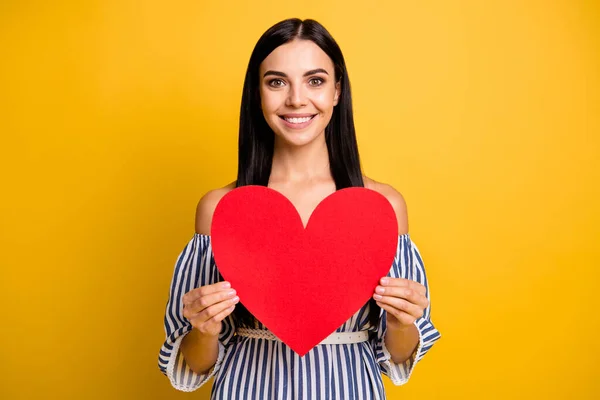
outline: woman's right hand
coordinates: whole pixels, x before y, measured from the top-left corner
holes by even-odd
[[[182,297],[183,305],[183,316],[190,321],[191,325],[204,335],[209,336],[218,336],[222,328],[222,321],[233,312],[235,306],[239,301],[235,290],[231,289],[229,282],[220,282],[215,284],[203,286],[192,290],[187,293]]]

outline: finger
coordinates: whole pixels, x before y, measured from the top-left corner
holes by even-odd
[[[206,295],[214,293],[220,291],[224,290],[228,290],[231,286],[230,282],[225,281],[214,284],[202,286],[198,288],[192,290],[188,292],[182,297],[182,301],[184,305],[189,304],[193,302],[200,297]]]
[[[192,290],[187,293],[181,298],[185,305],[191,303],[200,297],[220,291],[227,290],[231,288],[231,284],[226,281],[214,284],[202,286],[198,288]]]
[[[424,313],[423,308],[406,300],[400,298],[388,296],[382,296],[382,298],[376,301],[379,303],[385,304],[399,311],[404,312],[412,316],[416,319],[421,317]]]
[[[403,325],[409,325],[413,324],[416,319],[415,317],[400,310],[398,310],[391,306],[387,304],[376,302],[379,306],[387,312],[392,315]]]
[[[183,316],[190,321],[192,321],[196,324],[199,323],[203,323],[207,321],[224,310],[238,303],[240,299],[236,296],[234,297],[214,304],[199,311],[192,307],[185,307],[183,310]]]
[[[196,318],[194,318],[195,322],[207,322],[236,304],[239,302],[239,298],[237,297],[220,302],[209,307],[198,313]]]
[[[378,286],[375,291],[377,293],[374,296],[375,300],[379,300],[379,299],[376,295],[385,296],[389,296],[396,297],[407,300],[412,303],[424,308],[428,306],[429,301],[425,296],[411,288],[407,287],[389,286],[384,287],[382,286]]]
[[[412,280],[401,278],[384,277],[380,281],[381,286],[401,287],[405,287],[415,291],[423,295],[426,295],[426,287],[420,283]]]
[[[194,313],[198,313],[207,308],[215,304],[234,298],[236,295],[236,291],[233,289],[226,290],[222,290],[208,295],[203,296],[188,304],[184,304],[184,309],[188,309]]]
[[[227,308],[214,316],[211,320],[207,321],[208,322],[212,322],[219,323],[223,321],[226,318],[234,311],[235,307],[235,305],[232,306]]]

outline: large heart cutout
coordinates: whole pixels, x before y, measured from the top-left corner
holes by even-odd
[[[211,229],[211,240],[215,261],[221,274],[236,290],[242,304],[276,336],[298,354],[302,356],[337,329],[370,299],[381,277],[387,275],[394,259],[398,238],[397,220],[392,206],[384,196],[370,189],[353,187],[338,190],[326,198],[315,208],[305,228],[294,205],[281,193],[263,186],[243,186],[230,191],[219,202],[214,212]]]

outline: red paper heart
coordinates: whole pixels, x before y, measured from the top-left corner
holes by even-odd
[[[246,308],[273,333],[299,355],[303,355],[338,328],[370,299],[381,277],[387,275],[395,255],[398,238],[398,226],[394,210],[386,198],[377,192],[364,188],[348,188],[339,190],[325,198],[314,210],[305,229],[297,210],[287,198],[275,190],[262,186],[244,186],[231,191],[222,198],[215,210],[211,227],[212,247],[216,264],[224,279],[230,282]]]

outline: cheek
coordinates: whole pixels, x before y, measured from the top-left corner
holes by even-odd
[[[313,103],[320,111],[324,113],[328,113],[332,112],[334,105],[334,100],[333,102],[334,95],[333,93],[322,91],[324,92],[319,93],[313,97]]]
[[[280,107],[282,103],[281,97],[282,97],[280,93],[276,92],[272,92],[264,90],[260,91],[261,102],[261,106],[264,114],[272,114],[276,112]]]

